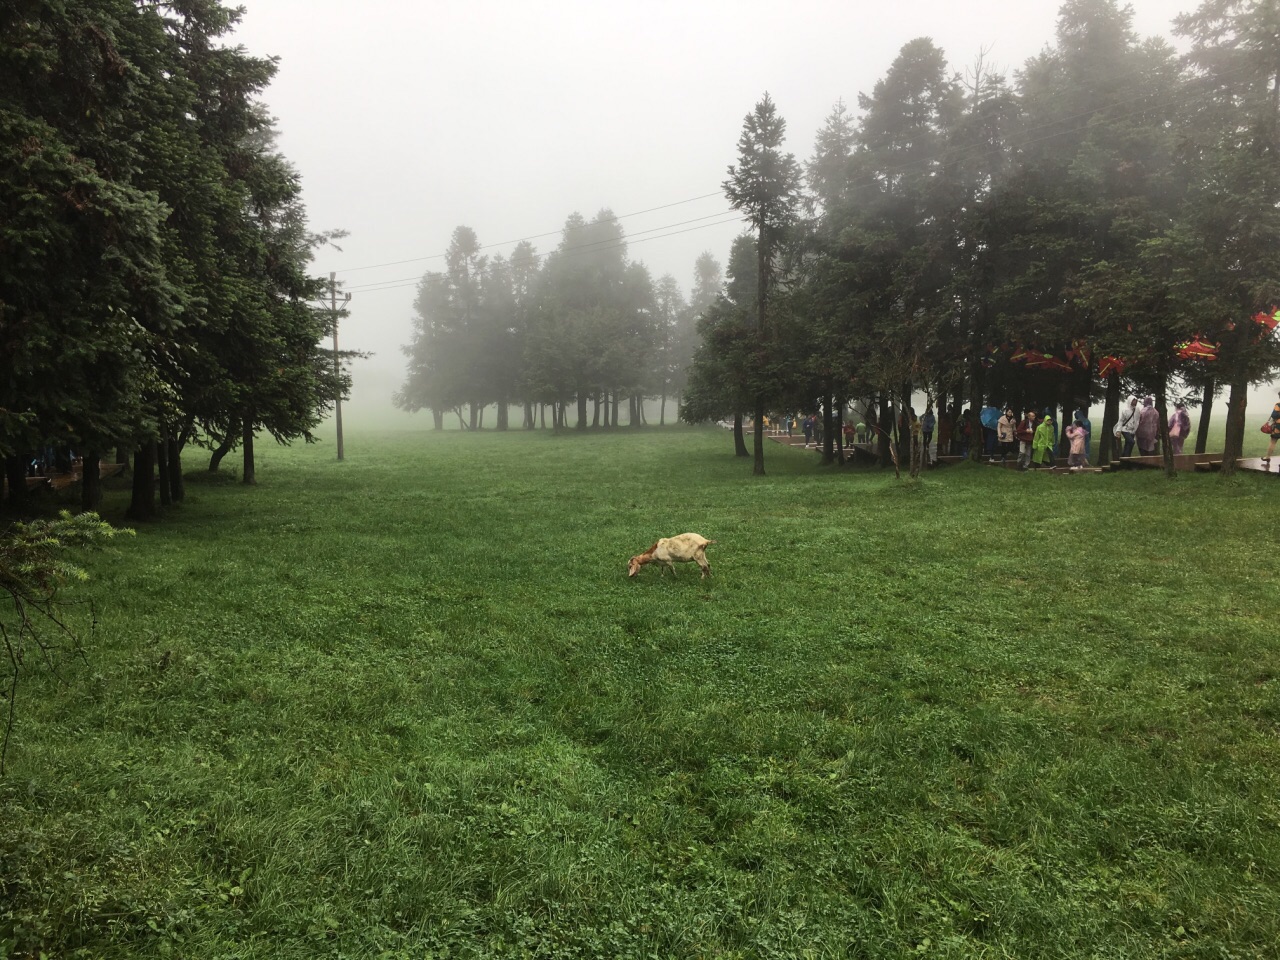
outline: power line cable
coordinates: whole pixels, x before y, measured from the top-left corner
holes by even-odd
[[[725,216],[732,211],[720,211],[714,214],[659,226],[619,238],[610,238],[562,248],[556,250],[533,254],[532,259],[540,259],[549,253],[556,252],[564,253],[590,249],[602,246],[609,248],[619,245],[625,245],[628,241],[637,242],[634,238],[673,228]],[[417,282],[423,279],[419,276],[394,279],[353,286],[348,289],[358,291],[388,283]],[[739,219],[738,215],[734,214],[730,219]],[[597,223],[608,223],[613,221],[605,220]]]
[[[743,222],[745,218],[736,214],[717,221],[632,241],[625,238],[619,240],[601,241],[562,250],[553,250],[534,254],[531,259],[539,260],[554,254],[580,253],[594,247],[603,250],[615,249],[633,243],[641,243],[735,222]],[[367,288],[360,288],[359,292],[366,294],[417,286],[421,282],[421,278],[412,278],[406,281],[397,280],[387,281],[388,286],[371,286]]]
[[[721,190],[698,196],[653,207],[631,213],[614,216],[608,222],[616,222],[633,217],[717,196],[722,196]],[[446,254],[440,253],[431,255],[403,260],[343,269],[335,272],[344,273],[361,271],[383,267],[443,258]],[[517,239],[481,245],[478,249],[483,250],[558,235],[562,230],[555,230],[523,237]]]

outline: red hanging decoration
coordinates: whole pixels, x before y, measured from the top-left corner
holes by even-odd
[[[1122,375],[1127,365],[1126,361],[1120,358],[1108,355],[1100,359],[1098,372],[1100,377],[1106,378],[1112,371],[1118,375]]]
[[[1260,326],[1265,328],[1267,332],[1272,332],[1280,321],[1280,308],[1273,308],[1271,312],[1262,311],[1253,316],[1253,321]]]
[[[1198,335],[1190,341],[1176,346],[1177,356],[1181,359],[1199,359],[1212,362],[1218,358],[1218,344],[1205,342]]]
[[[1029,354],[1026,364],[1028,368],[1056,370],[1062,372],[1070,372],[1072,368],[1070,364],[1052,354],[1036,352]]]
[[[1088,368],[1091,363],[1091,352],[1087,344],[1079,340],[1073,340],[1071,348],[1066,351],[1067,359],[1073,361],[1080,363],[1083,367]]]

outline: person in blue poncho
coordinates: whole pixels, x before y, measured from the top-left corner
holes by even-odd
[[[998,422],[1001,416],[1001,410],[989,401],[988,404],[981,409],[979,417],[983,432],[983,453],[989,459],[993,459],[996,447]]]

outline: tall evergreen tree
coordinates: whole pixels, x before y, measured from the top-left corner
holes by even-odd
[[[782,151],[786,125],[767,92],[746,117],[738,144],[738,163],[727,168],[729,177],[722,186],[733,208],[744,211],[756,234],[757,278],[755,326],[759,349],[755,365],[754,434],[753,475],[764,475],[763,423],[767,399],[767,387],[761,366],[766,360],[770,341],[769,297],[776,282],[775,268],[788,229],[795,220],[800,199],[801,172],[793,154]]]

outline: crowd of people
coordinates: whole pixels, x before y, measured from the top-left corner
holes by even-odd
[[[981,457],[988,462],[1006,463],[1014,459],[1021,470],[1055,466],[1060,440],[1065,435],[1069,470],[1087,469],[1093,436],[1092,424],[1085,408],[1076,408],[1060,433],[1054,408],[1026,408],[1020,417],[1013,406],[1000,407],[991,401],[978,412],[980,436],[975,438],[969,408],[956,417],[943,406],[936,414],[932,402],[919,417],[913,407],[900,414],[896,435],[903,460],[915,452],[926,466],[936,456],[956,455],[968,458],[974,442],[980,444]],[[1160,418],[1152,397],[1130,396],[1122,407],[1113,432],[1116,456],[1154,456],[1160,452]],[[803,432],[806,447],[823,445],[823,419],[817,415],[786,414],[765,419],[766,430],[791,437],[796,429]],[[842,423],[844,445],[874,443],[881,430],[872,411]],[[1192,425],[1185,404],[1178,402],[1169,418],[1169,443],[1172,454],[1181,454]],[[1268,459],[1280,437],[1280,431],[1272,437]],[[893,439],[892,423],[884,425]]]

